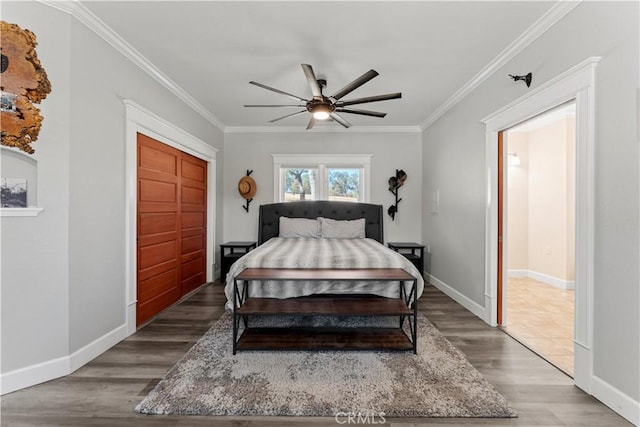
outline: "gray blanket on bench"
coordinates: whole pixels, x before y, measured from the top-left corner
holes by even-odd
[[[407,258],[372,239],[345,239],[281,238],[277,237],[270,240],[237,260],[232,266],[227,276],[225,290],[227,301],[227,308],[232,308],[234,278],[246,268],[402,268],[417,279],[417,297],[423,293],[424,282],[420,273]],[[266,282],[251,282],[250,296],[257,297],[286,298],[325,293],[342,294],[371,294],[394,298],[398,297],[399,287],[389,282],[360,282],[314,281],[308,282],[264,281]],[[411,282],[405,282],[405,291],[410,292]]]

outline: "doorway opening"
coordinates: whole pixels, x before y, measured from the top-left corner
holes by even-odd
[[[499,188],[502,193],[502,265],[499,269],[502,273],[502,311],[499,315],[499,323],[504,331],[572,377],[574,370],[575,281],[576,225],[576,104],[574,99],[534,117],[503,132],[502,163],[503,181]]]
[[[575,100],[576,108],[576,210],[575,243],[576,247],[575,272],[574,374],[573,379],[576,386],[588,393],[592,394],[593,372],[593,325],[595,206],[595,114],[596,70],[600,57],[590,57],[529,92],[481,120],[486,124],[485,150],[487,189],[485,228],[485,295],[486,322],[494,327],[502,323],[498,321],[499,306],[502,299],[498,292],[498,267],[501,262],[498,257],[498,213],[503,211],[499,209],[498,172],[502,170],[503,158],[498,156],[498,140],[503,131],[564,103]]]

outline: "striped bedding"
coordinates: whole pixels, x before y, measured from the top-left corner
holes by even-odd
[[[276,236],[242,257],[233,264],[227,276],[225,290],[227,301],[226,308],[232,308],[234,278],[246,268],[402,268],[417,279],[417,296],[421,295],[425,285],[419,270],[404,256],[390,249],[373,239],[280,238]],[[287,298],[322,293],[347,294],[354,293],[366,293],[395,298],[398,296],[398,286],[389,286],[389,282],[354,282],[320,281],[296,283],[268,281],[264,282],[252,282],[249,295],[254,297]],[[406,291],[410,291],[411,282],[405,283]]]

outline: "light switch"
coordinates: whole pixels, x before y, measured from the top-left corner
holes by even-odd
[[[438,214],[439,212],[439,190],[435,190],[430,193],[429,206],[430,206],[429,211],[429,212],[433,214]]]

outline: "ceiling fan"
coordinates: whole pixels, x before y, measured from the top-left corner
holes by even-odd
[[[344,108],[353,105],[401,98],[401,93],[396,93],[366,97],[349,100],[340,100],[346,95],[377,76],[378,72],[372,69],[362,75],[332,95],[327,97],[321,92],[326,86],[326,79],[317,79],[311,65],[301,64],[313,96],[309,100],[251,80],[249,83],[274,92],[288,96],[300,102],[295,105],[245,105],[245,107],[267,107],[302,108],[302,110],[271,120],[271,123],[308,112],[312,114],[306,129],[312,129],[318,120],[334,120],[347,129],[352,125],[337,113],[344,113],[355,114],[384,118],[386,113],[374,111],[349,108]]]

